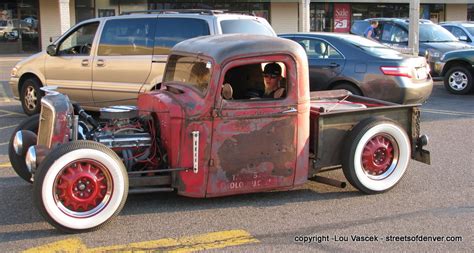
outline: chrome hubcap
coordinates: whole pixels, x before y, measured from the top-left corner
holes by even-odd
[[[460,91],[466,88],[466,87],[468,83],[468,79],[466,74],[460,71],[456,71],[450,75],[448,82],[450,86],[453,90]]]
[[[37,95],[35,90],[34,87],[28,86],[25,92],[25,94],[24,98],[26,107],[30,110],[34,110],[36,107],[37,99]]]

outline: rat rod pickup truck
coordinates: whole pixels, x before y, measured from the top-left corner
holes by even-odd
[[[289,40],[257,35],[224,35],[201,37],[181,42],[174,47],[169,57],[162,86],[159,90],[141,94],[138,99],[138,106],[116,106],[103,108],[98,119],[93,118],[62,94],[50,90],[42,100],[41,114],[30,118],[21,124],[11,138],[9,154],[13,168],[26,181],[33,183],[33,199],[40,212],[49,223],[64,232],[83,232],[97,229],[104,225],[122,209],[129,193],[173,191],[188,197],[202,198],[294,188],[312,180],[332,185],[345,185],[339,181],[319,176],[320,172],[341,167],[346,178],[358,190],[370,194],[384,192],[395,186],[403,176],[411,158],[429,164],[429,152],[422,149],[428,142],[427,137],[420,134],[420,113],[417,105],[400,105],[352,95],[344,90],[309,93],[307,57],[301,46]],[[283,90],[278,96],[260,98],[266,86],[273,78]],[[280,67],[271,66],[280,75],[263,73],[267,63],[277,63]]]

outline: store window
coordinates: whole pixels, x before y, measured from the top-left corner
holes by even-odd
[[[469,21],[474,21],[474,4],[468,4],[467,19]]]
[[[94,9],[95,11],[95,0],[75,0],[75,9],[76,23],[89,19],[94,18],[95,16]]]
[[[24,0],[20,1],[16,0],[2,0],[0,3],[0,54],[13,53],[31,53],[39,51],[40,46],[39,43],[39,33],[40,25],[38,11],[39,9],[38,4],[38,0]]]
[[[321,31],[329,32],[333,31],[334,16],[333,9],[334,4],[324,3],[310,3],[310,30],[313,31],[323,32]]]

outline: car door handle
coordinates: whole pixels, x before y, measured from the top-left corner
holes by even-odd
[[[340,66],[340,64],[334,63],[330,63],[329,66],[331,68],[335,68]]]
[[[83,60],[82,60],[81,64],[84,68],[85,67],[89,66],[89,60],[85,59]]]
[[[97,65],[99,67],[104,67],[105,65],[105,64],[104,60],[97,60],[96,66]]]
[[[282,114],[293,113],[297,112],[297,109],[293,107],[291,107],[286,110],[281,112]]]

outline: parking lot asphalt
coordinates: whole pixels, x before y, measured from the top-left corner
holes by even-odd
[[[193,199],[178,196],[174,193],[131,195],[121,213],[112,223],[96,232],[74,235],[62,234],[45,222],[36,209],[31,196],[31,186],[16,175],[9,164],[7,144],[15,126],[26,117],[22,112],[19,102],[10,98],[5,76],[2,69],[2,84],[4,97],[0,101],[0,203],[0,248],[5,252],[17,252],[27,250],[74,252],[127,250],[174,251],[189,252],[203,250],[211,251],[216,250],[239,252],[414,252],[472,252],[474,219],[474,165],[474,95],[458,96],[449,94],[440,82],[435,83],[433,93],[428,102],[422,105],[422,132],[430,137],[431,166],[412,161],[402,181],[391,191],[376,195],[363,195],[351,187],[341,189],[311,182],[298,189],[290,191],[261,193],[211,199]],[[326,175],[344,181],[341,171],[333,171]],[[355,236],[377,238],[378,241],[357,241]],[[423,241],[415,238],[431,238],[431,241]],[[311,242],[301,242],[305,238]]]

